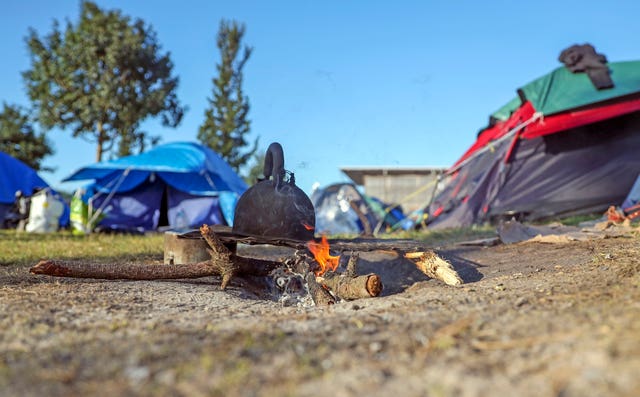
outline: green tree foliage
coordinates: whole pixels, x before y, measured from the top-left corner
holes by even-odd
[[[0,151],[4,152],[20,160],[37,171],[52,171],[52,169],[47,167],[42,167],[42,161],[45,157],[54,153],[52,147],[44,134],[37,134],[35,131],[27,113],[21,107],[4,103],[2,111],[0,113]]]
[[[217,45],[221,53],[221,61],[217,66],[217,76],[213,80],[213,98],[209,100],[209,107],[205,112],[205,121],[200,127],[198,134],[198,139],[202,144],[211,148],[220,155],[237,171],[248,162],[256,151],[258,143],[257,138],[250,150],[244,150],[249,144],[245,136],[250,132],[250,121],[247,117],[250,107],[248,99],[243,93],[242,87],[243,77],[243,69],[251,54],[253,48],[242,46],[241,42],[245,32],[245,26],[236,22],[221,20],[217,39]]]
[[[246,173],[246,176],[243,177],[245,182],[250,186],[254,185],[255,183],[264,178],[264,171],[265,153],[256,153],[253,157],[253,162],[252,164]]]
[[[116,152],[118,156],[129,154],[136,149],[143,150],[148,139],[156,139],[139,130],[140,123],[148,117],[161,117],[163,125],[174,127],[181,121],[184,110],[179,104],[176,93],[178,78],[171,75],[173,66],[168,53],[162,54],[154,29],[139,19],[133,21],[118,10],[104,11],[91,1],[81,2],[81,13],[79,22],[75,25],[68,21],[65,29],[61,32],[58,21],[54,21],[52,32],[41,38],[33,28],[26,39],[31,55],[31,68],[23,73],[29,96],[37,113],[39,123],[45,128],[71,128],[74,137],[81,137],[97,144],[96,161],[102,161],[103,154]]]

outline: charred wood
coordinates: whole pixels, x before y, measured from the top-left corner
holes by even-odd
[[[336,303],[336,300],[329,290],[328,290],[316,280],[316,277],[313,272],[307,272],[305,278],[310,294],[316,306],[326,306],[331,305]]]

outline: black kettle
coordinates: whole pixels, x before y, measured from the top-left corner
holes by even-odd
[[[265,156],[264,169],[265,178],[259,181],[242,194],[236,205],[232,232],[242,235],[284,238],[302,241],[308,241],[314,239],[315,217],[315,210],[310,199],[295,183],[294,174],[284,170],[284,155],[282,146],[275,141],[268,148]]]

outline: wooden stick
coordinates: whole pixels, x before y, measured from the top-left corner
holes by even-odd
[[[233,276],[240,275],[267,276],[274,268],[283,265],[279,262],[256,259],[237,256],[227,249],[208,227],[204,226],[201,230],[203,236],[211,248],[208,252],[211,256],[211,260],[191,264],[175,265],[110,264],[81,262],[77,261],[61,261],[47,260],[41,261],[30,269],[30,273],[64,277],[106,279],[153,280],[164,279],[197,278],[214,275],[222,277],[221,288],[225,289]]]
[[[114,280],[118,279],[141,280],[196,278],[211,276],[221,276],[220,269],[209,261],[180,265],[154,265],[129,263],[125,264],[119,263],[93,263],[84,261],[42,260],[29,270],[33,274],[46,275],[60,277],[84,278]],[[274,268],[281,265],[280,263],[255,259],[237,257],[242,259],[237,262],[237,275],[267,276]]]
[[[356,277],[357,275],[357,263],[359,259],[359,254],[356,252],[352,252],[349,258],[344,275],[348,277]]]
[[[221,289],[225,289],[231,279],[238,271],[238,264],[232,260],[232,256],[234,256],[222,243],[215,235],[208,225],[204,224],[200,229],[201,234],[211,249],[207,250],[211,257],[211,261],[218,269],[222,278],[221,283]]]
[[[423,252],[410,252],[405,254],[404,257],[413,261],[417,268],[429,277],[440,280],[449,285],[455,286],[463,283],[462,279],[455,270],[450,263],[441,258],[432,251],[427,251]]]

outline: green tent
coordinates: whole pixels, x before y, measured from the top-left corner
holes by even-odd
[[[496,120],[505,121],[526,101],[530,101],[536,111],[546,115],[554,114],[588,105],[613,99],[640,92],[640,61],[628,61],[626,62],[612,62],[607,64],[611,76],[615,83],[614,87],[610,89],[599,90],[595,89],[589,77],[583,73],[573,73],[565,67],[560,67],[542,77],[538,78],[518,89],[519,97],[514,98],[490,116]]]

